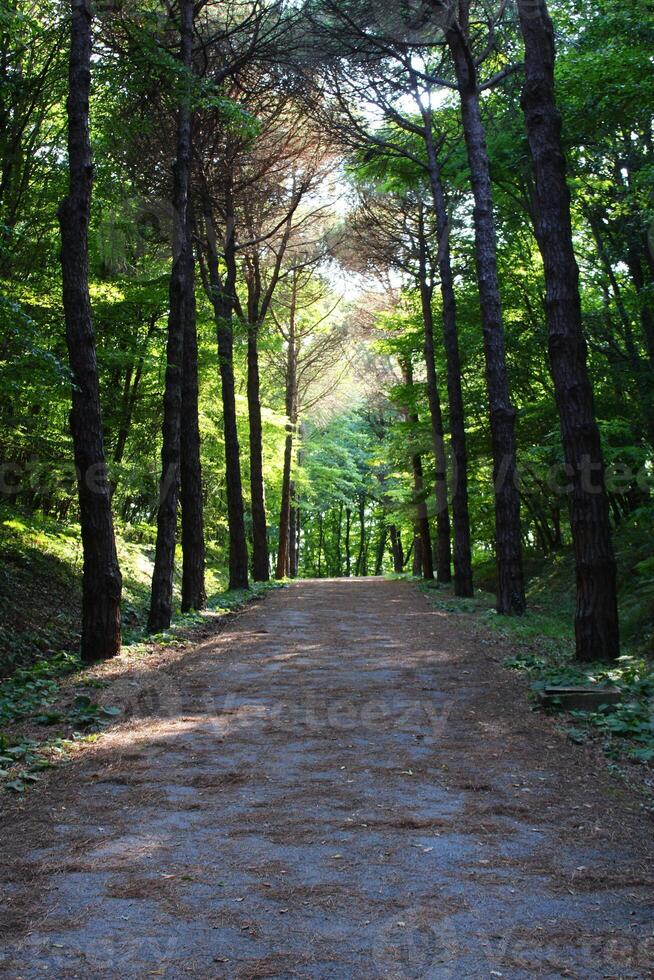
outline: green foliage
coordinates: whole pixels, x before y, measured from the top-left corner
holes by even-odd
[[[547,686],[610,686],[620,690],[623,701],[618,706],[600,704],[595,711],[573,710],[570,714],[576,724],[570,730],[575,740],[580,741],[592,735],[601,738],[603,749],[610,758],[618,759],[623,757],[637,762],[648,763],[654,760],[654,669],[649,661],[634,656],[624,656],[612,667],[600,663],[580,665],[563,658],[547,657],[521,652],[504,660],[504,666],[526,673],[532,680],[532,690],[536,694]]]

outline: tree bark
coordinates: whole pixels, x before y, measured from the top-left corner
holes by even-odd
[[[147,344],[154,332],[157,324],[158,317],[155,313],[151,318],[146,335],[143,348],[136,360],[128,368],[125,381],[120,416],[120,420],[116,443],[112,458],[114,464],[120,464],[123,460],[131,428],[136,407],[143,374]],[[115,483],[111,489],[115,492]]]
[[[296,285],[294,280],[291,295],[287,349],[285,407],[287,419],[282,485],[279,531],[279,545],[275,578],[280,579],[286,575],[288,564],[290,525],[292,469],[294,434],[297,422],[298,406],[297,357],[297,346],[295,324]]]
[[[295,547],[291,557],[291,577],[297,578],[299,573],[300,548],[302,523],[302,512],[300,506],[292,507],[292,514],[295,513]]]
[[[652,283],[646,283],[641,260],[641,253],[639,248],[632,246],[629,251],[627,262],[630,274],[638,299],[640,311],[640,316],[643,335],[646,345],[650,369],[654,369],[654,301],[652,297]],[[647,242],[645,248],[649,247]]]
[[[187,296],[185,312],[181,416],[181,455],[180,468],[181,530],[183,558],[181,612],[203,609],[206,605],[203,494],[200,449],[198,371],[198,356],[195,291],[195,265],[193,253],[192,221],[190,214],[187,221],[186,258],[188,265],[186,274]]]
[[[389,529],[393,559],[394,572],[398,574],[402,573],[404,569],[404,557],[400,533],[396,525],[392,524]]]
[[[494,469],[497,574],[498,578],[497,609],[500,614],[522,614],[526,607],[522,558],[519,496],[518,492],[515,435],[515,409],[511,403],[506,362],[505,341],[497,265],[497,251],[489,161],[483,124],[481,118],[476,66],[467,42],[467,23],[456,23],[447,30],[446,38],[453,58],[460,96],[463,129],[469,163],[474,201],[474,218],[477,274],[479,289],[484,346]],[[468,4],[460,4],[465,13]]]
[[[365,516],[365,495],[361,494],[359,497],[359,507],[358,505],[360,532],[359,546],[355,568],[355,577],[366,576],[367,572],[365,565],[366,531]]]
[[[344,507],[344,503],[342,499],[339,503],[338,514],[336,525],[336,576],[341,578],[343,569],[342,543],[342,531]]]
[[[461,381],[461,364],[458,339],[456,299],[449,241],[450,228],[447,204],[432,131],[431,114],[427,112],[424,117],[426,146],[431,189],[436,216],[437,237],[439,254],[438,263],[442,304],[442,326],[446,363],[450,432],[453,460],[452,487],[452,508],[454,532],[454,590],[458,597],[474,597],[468,493],[468,462],[465,426],[465,413]]]
[[[293,504],[295,496],[295,487],[293,482],[291,482],[290,494],[291,500],[289,523],[289,542],[288,571],[289,577],[294,578],[297,576],[297,548],[298,526],[298,510]]]
[[[162,468],[157,519],[157,534],[148,627],[149,632],[159,632],[169,627],[172,615],[173,581],[181,459],[181,429],[184,341],[190,295],[188,278],[192,263],[188,255],[188,198],[191,162],[191,95],[189,74],[178,112],[176,157],[173,167],[173,194],[174,226],[173,259],[169,288],[169,309],[163,413],[161,462]],[[183,0],[180,6],[180,62],[187,73],[191,72],[193,36],[194,9],[192,0]]]
[[[443,418],[435,360],[432,298],[433,291],[427,266],[427,246],[423,214],[420,210],[419,219],[419,288],[421,300],[423,327],[423,350],[426,369],[427,391],[435,464],[436,534],[435,562],[438,581],[445,584],[451,582],[451,529],[448,503],[447,466],[445,447]]]
[[[379,538],[376,552],[374,576],[378,576],[382,575],[384,556],[385,556],[386,546],[388,535],[388,527],[384,519],[382,522],[380,528]]]
[[[424,478],[421,454],[414,451],[411,455],[411,461],[414,483],[414,499],[417,515],[415,524],[418,537],[416,543],[416,553],[414,557],[414,570],[418,561],[422,569],[423,577],[428,580],[434,580],[431,538],[428,514],[424,491]],[[412,365],[408,361],[401,364],[405,384],[410,388],[413,384],[413,376]],[[419,423],[419,418],[415,410],[407,410],[405,414],[408,421],[417,427]]]
[[[412,573],[414,577],[420,577],[423,572],[423,564],[422,559],[423,547],[423,543],[421,535],[421,531],[419,523],[416,523],[414,531],[413,554]]]
[[[228,189],[226,195],[226,235],[224,255],[226,268],[224,283],[220,276],[215,228],[211,211],[211,203],[205,195],[204,206],[206,233],[206,253],[208,272],[205,283],[205,288],[213,305],[222,396],[229,537],[229,589],[245,589],[249,587],[247,545],[246,541],[240,456],[237,422],[233,360],[233,318],[237,273],[231,194]]]
[[[288,423],[285,443],[282,484],[279,532],[279,543],[275,576],[278,580],[284,578],[287,572],[289,553],[290,520],[291,502],[291,476],[293,445],[293,436],[290,422]]]
[[[254,581],[268,582],[270,576],[263,465],[263,445],[258,343],[259,329],[259,322],[249,322],[248,327],[247,370],[247,391],[249,426],[250,475],[252,526],[252,568]]]
[[[525,79],[522,102],[535,176],[535,230],[544,264],[547,293],[546,301],[549,335],[549,350],[566,461],[572,471],[570,509],[577,578],[577,603],[575,625],[577,658],[582,661],[613,660],[619,656],[619,634],[616,589],[616,569],[611,537],[608,501],[604,484],[604,463],[586,360],[587,350],[583,334],[578,269],[573,249],[569,192],[566,179],[566,164],[561,141],[561,121],[555,99],[554,76],[555,53],[553,31],[545,0],[519,0],[518,5],[522,32],[525,43]],[[593,472],[597,474],[594,486],[590,484]]]
[[[67,196],[60,205],[61,257],[66,338],[73,383],[70,422],[77,476],[83,556],[82,621],[81,656],[85,662],[108,658],[118,653],[121,645],[121,622],[120,607],[122,582],[116,551],[110,492],[104,449],[96,350],[88,282],[88,241],[93,173],[89,128],[89,103],[91,80],[92,15],[89,0],[72,0],[71,36],[67,109],[68,131],[69,183]]]
[[[351,508],[347,507],[346,512],[345,548],[346,570],[346,577],[351,577],[351,521],[352,513]]]

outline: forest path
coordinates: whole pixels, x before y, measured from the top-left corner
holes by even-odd
[[[647,977],[654,961],[652,867],[646,855],[651,829],[634,800],[587,750],[568,744],[550,720],[529,711],[521,681],[497,665],[497,648],[481,641],[467,615],[444,612],[407,583],[365,579],[297,583],[248,608],[226,632],[190,650],[167,669],[139,677],[132,716],[27,798],[26,809],[5,821],[2,860],[6,874],[0,973],[16,978],[269,977],[310,978]]]

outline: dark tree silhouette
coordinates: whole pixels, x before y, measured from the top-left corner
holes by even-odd
[[[620,654],[616,589],[616,567],[611,538],[608,501],[604,485],[604,463],[587,366],[587,351],[582,325],[578,267],[573,249],[569,192],[566,179],[566,163],[561,140],[561,121],[555,98],[554,75],[555,53],[553,29],[545,0],[517,0],[525,48],[525,78],[522,101],[535,177],[534,218],[536,236],[544,262],[550,360],[560,418],[563,447],[571,479],[570,518],[576,563],[577,603],[575,625],[577,658],[583,661],[616,659]]]
[[[69,88],[67,104],[69,184],[68,195],[60,205],[59,216],[62,243],[61,258],[66,336],[73,385],[70,421],[77,475],[84,562],[83,577],[81,654],[84,661],[108,658],[119,652],[121,644],[121,623],[120,608],[122,581],[117,558],[111,507],[111,492],[106,470],[96,354],[88,281],[88,234],[92,189],[93,170],[89,130],[89,102],[91,79],[92,15],[89,0],[75,0],[71,3],[69,78]]]

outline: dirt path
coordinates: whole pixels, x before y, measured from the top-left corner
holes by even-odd
[[[5,944],[0,973],[14,978],[269,977],[309,978],[653,977],[651,823],[624,789],[584,749],[565,742],[548,719],[529,712],[519,680],[495,664],[464,617],[440,612],[409,584],[376,580],[300,582],[246,611],[228,632],[193,649],[165,671],[138,677],[131,721],[121,725],[72,765],[53,775],[3,827],[2,865],[6,876],[0,925]]]

